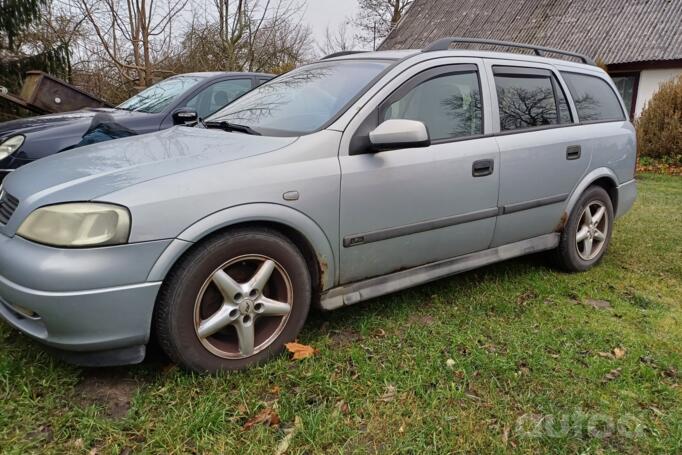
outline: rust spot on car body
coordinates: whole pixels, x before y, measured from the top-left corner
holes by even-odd
[[[321,256],[318,256],[319,278],[319,283],[320,289],[324,289],[326,280],[326,275],[328,272],[329,267],[327,262],[325,258]]]
[[[563,232],[565,226],[568,219],[568,215],[567,212],[563,212],[563,213],[555,229],[555,232],[559,233]]]

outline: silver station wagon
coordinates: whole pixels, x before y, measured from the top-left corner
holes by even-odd
[[[7,177],[0,195],[0,315],[19,330],[53,348],[70,361],[84,365],[130,364],[142,361],[153,333],[169,357],[187,369],[202,372],[244,368],[269,359],[298,336],[312,303],[331,310],[509,258],[550,249],[565,271],[585,271],[605,255],[616,219],[630,209],[636,197],[635,173],[636,135],[611,79],[587,57],[567,52],[510,43],[488,42],[532,50],[536,55],[451,49],[451,44],[469,40],[446,37],[421,50],[337,54],[292,71],[258,87],[195,126],[178,126],[161,132],[88,146],[32,163]]]

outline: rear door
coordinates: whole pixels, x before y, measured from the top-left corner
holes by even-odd
[[[563,212],[568,197],[588,168],[591,154],[589,139],[577,123],[574,109],[570,105],[567,88],[553,67],[541,64],[533,65],[506,60],[486,60],[486,69],[490,80],[493,100],[494,131],[500,151],[500,190],[499,199],[500,215],[497,222],[492,246],[497,246],[550,233],[561,228],[565,219]]]
[[[483,137],[489,99],[484,88],[488,83],[481,77],[480,60],[447,59],[460,64],[443,64],[434,68],[432,62],[422,63],[399,75],[378,94],[374,103],[364,107],[357,118],[360,126],[351,123],[345,134],[352,136],[349,146],[345,135],[340,157],[342,175],[341,184],[340,230],[342,240],[340,260],[341,283],[346,283],[469,253],[487,248],[492,238],[497,212],[498,182],[498,151],[494,137]],[[386,119],[406,119],[422,121],[427,127],[433,144],[429,147],[373,152],[368,147],[367,134]]]

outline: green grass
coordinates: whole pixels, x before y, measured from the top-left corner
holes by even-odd
[[[682,371],[682,178],[645,175],[639,181],[640,196],[633,211],[617,222],[610,250],[602,264],[586,274],[562,274],[546,266],[542,255],[514,260],[331,313],[313,313],[299,340],[320,349],[316,357],[295,363],[286,354],[264,366],[247,372],[211,377],[199,377],[157,361],[130,368],[84,370],[62,364],[24,336],[0,323],[0,453],[273,453],[299,420],[287,453],[481,453],[515,451],[526,453],[672,453],[682,451],[682,399],[679,379]],[[268,406],[281,417],[280,427],[259,425],[244,431],[244,423]],[[586,304],[589,299],[609,301],[610,308],[596,309]],[[625,356],[618,359],[607,356],[616,347],[625,349]],[[624,426],[604,435],[613,421]]]

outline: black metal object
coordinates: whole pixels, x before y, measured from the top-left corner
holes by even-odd
[[[529,44],[519,43],[504,41],[475,38],[455,37],[448,37],[437,40],[426,47],[421,51],[426,52],[448,50],[453,43],[480,44],[519,48],[532,50],[537,55],[542,57],[545,52],[568,56],[581,60],[583,63],[596,66],[596,63],[589,57],[583,54]]]
[[[325,56],[320,59],[322,60],[330,59],[332,58],[362,53],[363,53],[368,51],[356,51],[350,50],[352,51],[343,51],[330,54]]]

